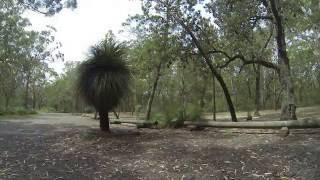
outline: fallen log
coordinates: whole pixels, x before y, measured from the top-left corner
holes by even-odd
[[[281,121],[260,121],[240,122],[226,122],[212,121],[196,122],[186,121],[185,120],[184,125],[193,125],[203,127],[208,127],[229,128],[279,128],[283,127],[294,128],[319,128],[320,126],[320,120],[314,119],[303,119],[301,120]]]
[[[119,124],[123,123],[138,124],[146,124],[144,123],[149,124],[155,123],[153,122],[141,120],[136,120],[130,119],[132,120],[128,119],[130,120],[120,119],[115,120],[117,119],[112,120],[111,118],[110,123],[113,124]]]
[[[146,128],[151,127],[158,124],[157,123],[157,122],[148,121],[142,120],[128,120],[120,119],[118,120],[110,120],[110,123],[113,124],[134,124],[138,126],[140,128]]]

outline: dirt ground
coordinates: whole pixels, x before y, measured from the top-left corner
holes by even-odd
[[[0,118],[0,179],[37,180],[44,179],[56,180],[109,179],[176,179],[180,180],[215,179],[220,180],[243,179],[289,179],[320,180],[320,129],[307,129],[291,130],[289,136],[285,137],[279,134],[271,134],[275,131],[265,130],[255,130],[223,129],[208,128],[202,131],[191,131],[187,129],[135,129],[131,127],[116,125],[112,125],[113,134],[101,133],[98,129],[98,122],[87,117],[75,116],[68,114],[41,114],[25,118],[18,117]],[[299,115],[315,118],[320,118],[320,108],[299,110]],[[264,115],[272,117],[272,113]]]

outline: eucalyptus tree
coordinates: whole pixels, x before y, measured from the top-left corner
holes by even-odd
[[[319,46],[317,38],[311,39],[299,39],[291,41],[291,45],[288,49],[288,54],[291,61],[291,66],[293,78],[294,85],[296,89],[295,97],[298,103],[302,106],[318,104],[320,102],[320,98],[317,93],[320,91],[319,75],[320,69],[320,60],[319,62],[320,55],[319,50]]]
[[[2,93],[7,97],[5,101],[8,108],[9,98],[15,98],[16,89],[24,87],[24,107],[29,108],[31,98],[32,100],[36,99],[36,94],[30,96],[30,86],[36,87],[44,83],[39,83],[46,81],[51,71],[48,67],[48,62],[59,59],[63,59],[63,55],[59,51],[61,44],[56,42],[53,34],[54,28],[50,27],[46,30],[40,32],[32,31],[28,31],[27,29],[31,24],[28,19],[22,17],[24,10],[23,6],[13,5],[16,1],[9,0],[0,2],[0,48],[0,61],[1,77],[0,77]]]
[[[31,100],[37,98],[33,95],[31,98],[30,89],[30,85],[34,86],[37,81],[41,81],[45,80],[54,73],[48,66],[48,62],[52,62],[58,60],[63,61],[64,55],[58,50],[61,46],[61,42],[56,42],[53,34],[56,30],[52,27],[48,27],[48,29],[40,32],[30,31],[27,35],[23,42],[20,46],[20,51],[26,55],[24,60],[21,66],[22,66],[21,70],[24,78],[25,92],[24,105],[26,109],[29,109],[31,104]]]
[[[187,54],[199,54],[210,69],[212,75],[217,79],[221,86],[224,92],[227,102],[231,116],[232,121],[237,121],[235,110],[230,95],[229,91],[222,77],[217,68],[213,65],[212,60],[209,54],[208,44],[206,44],[206,41],[215,39],[210,36],[210,38],[205,37],[200,35],[205,32],[200,29],[205,27],[207,31],[211,28],[210,32],[214,33],[213,25],[209,23],[209,20],[201,16],[201,11],[197,7],[197,1],[185,1],[163,0],[153,0],[151,1],[142,1],[143,7],[147,7],[149,12],[151,12],[152,17],[156,17],[161,20],[162,19],[167,20],[169,26],[172,30],[169,34],[179,34],[183,38],[177,39],[183,44],[190,44],[191,41],[194,45],[193,48]]]
[[[143,14],[134,16],[129,18],[126,24],[133,26],[132,28],[139,38],[144,39],[150,39],[154,45],[150,46],[149,51],[152,55],[151,54],[150,60],[154,61],[155,67],[154,80],[152,84],[151,90],[148,101],[147,106],[145,118],[149,121],[151,114],[152,106],[157,89],[161,74],[166,63],[173,59],[171,55],[173,52],[170,43],[170,34],[173,30],[171,21],[170,20],[170,10],[168,5],[170,2],[170,0],[166,0],[163,4],[158,4],[151,9],[152,5],[152,1],[143,1],[142,6]],[[153,10],[160,12],[157,14],[153,14]]]
[[[116,42],[111,38],[107,38],[97,45],[92,47],[90,53],[91,55],[89,59],[81,64],[79,68],[79,78],[77,86],[80,94],[88,104],[94,106],[99,113],[100,119],[100,129],[103,131],[110,131],[109,122],[109,118],[108,113],[120,103],[120,101],[129,90],[130,73],[125,61],[124,56],[124,49],[123,45]]]
[[[280,83],[283,90],[282,97],[281,120],[296,119],[296,105],[294,95],[294,89],[287,47],[288,37],[293,38],[309,32],[312,28],[310,21],[317,13],[316,9],[319,9],[319,4],[312,1],[284,1],[280,0],[234,1],[232,2],[219,0],[217,1],[212,1],[206,5],[208,10],[213,16],[217,25],[220,26],[224,34],[229,33],[239,41],[247,41],[247,43],[251,41],[256,41],[256,38],[252,38],[250,35],[252,31],[259,32],[265,32],[269,31],[270,38],[266,38],[265,48],[271,42],[275,42],[277,47],[276,50],[277,60],[273,61],[261,58],[264,56],[264,52],[257,54],[255,63],[275,70],[279,75]],[[228,59],[227,64],[237,59],[243,60],[243,64],[248,64],[248,57],[244,54],[241,53],[241,49],[239,48],[234,50],[234,52],[239,58]]]
[[[29,25],[30,25],[29,21],[21,16],[23,12],[21,8],[13,6],[10,4],[14,1],[9,0],[7,1],[1,1],[0,4],[0,67],[0,79],[1,87],[0,85],[1,92],[5,98],[5,109],[8,110],[11,101],[15,96],[16,91],[22,81],[21,72],[22,65],[25,61],[27,54],[23,52],[21,46],[25,42],[28,32],[24,29]]]
[[[20,16],[22,12],[19,8],[17,8],[10,6],[10,1],[1,1],[0,4],[0,81],[1,85],[0,88],[0,93],[4,96],[5,102],[4,106],[6,110],[8,110],[10,102],[15,93],[18,83],[18,69],[16,68],[19,62],[17,60],[19,57],[19,50],[16,44],[19,44],[20,36],[24,36],[25,32],[24,29],[28,24],[27,20],[24,19]]]

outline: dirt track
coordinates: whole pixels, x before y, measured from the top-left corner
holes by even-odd
[[[172,130],[156,130],[146,129],[140,130],[130,129],[119,126],[113,126],[113,130],[119,132],[112,135],[100,133],[97,129],[98,125],[96,121],[83,117],[66,114],[43,114],[24,119],[0,119],[0,179],[61,179],[81,179],[197,179],[295,179],[316,180],[320,179],[320,129],[292,131],[289,136],[285,138],[275,134],[247,134],[239,132],[233,133],[229,130],[222,132],[216,129],[207,129],[203,131],[190,131],[186,129]]]

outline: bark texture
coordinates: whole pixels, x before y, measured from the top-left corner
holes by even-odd
[[[285,35],[285,33],[283,19],[282,15],[280,13],[279,0],[270,0],[270,5],[272,13],[274,17],[274,21],[276,29],[276,39],[278,51],[278,55],[280,74],[279,73],[280,79],[281,87],[283,91],[282,98],[281,111],[281,115],[280,120],[295,120],[297,119],[296,112],[296,108],[294,96],[294,90],[290,69],[289,60],[286,48]]]
[[[108,112],[99,112],[100,120],[100,127],[101,131],[109,132],[110,131],[109,118]]]
[[[261,66],[259,65],[257,65],[256,73],[255,90],[255,109],[254,116],[260,116],[260,111],[259,113],[261,106]]]
[[[162,63],[161,60],[157,67],[156,74],[156,76],[153,84],[151,93],[148,101],[147,108],[146,116],[146,120],[150,120],[151,111],[152,107],[152,105],[154,98],[160,76],[161,67],[162,65]]]

